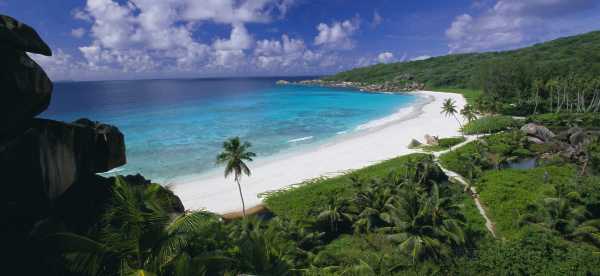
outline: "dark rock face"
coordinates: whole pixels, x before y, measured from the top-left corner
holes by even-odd
[[[7,143],[0,148],[0,167],[6,169],[5,178],[11,183],[31,183],[18,185],[16,193],[25,192],[20,190],[25,189],[50,199],[56,198],[69,188],[76,180],[84,176],[100,172],[104,172],[126,163],[124,137],[122,133],[115,127],[101,124],[90,125],[71,124],[41,119],[34,119],[30,128]]]
[[[52,55],[51,50],[47,44],[42,40],[34,29],[27,25],[22,23],[11,17],[4,15],[0,15],[0,45],[5,45],[4,47],[16,49],[25,52],[37,53],[48,56]]]
[[[14,128],[45,110],[49,106],[53,85],[41,67],[28,57],[25,51],[33,52],[47,55],[51,55],[51,51],[32,28],[9,17],[0,15],[0,61],[0,94],[0,139],[7,137]]]

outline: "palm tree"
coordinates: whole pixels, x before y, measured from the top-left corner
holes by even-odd
[[[419,190],[415,184],[406,186],[405,192],[398,197],[393,198],[387,205],[387,211],[380,216],[389,226],[380,228],[392,242],[397,243],[401,251],[410,256],[414,264],[418,261],[430,259],[439,260],[451,255],[453,246],[462,246],[464,242],[464,234],[462,228],[464,218],[450,199],[440,196],[437,184],[432,184],[431,195]]]
[[[44,241],[58,250],[59,254],[63,256],[67,269],[76,274],[89,275],[147,275],[162,274],[168,269],[180,267],[182,260],[189,259],[198,265],[207,264],[207,259],[190,258],[185,252],[195,236],[209,223],[218,221],[216,216],[202,212],[188,213],[176,215],[167,211],[157,189],[150,187],[128,185],[122,178],[118,177],[113,187],[113,194],[100,223],[99,230],[86,236],[68,232],[51,233],[45,236]]]
[[[245,205],[240,182],[241,178],[243,174],[250,176],[251,172],[245,161],[252,161],[256,154],[247,150],[252,146],[249,142],[242,143],[239,137],[235,137],[228,140],[223,143],[223,151],[217,156],[216,161],[217,164],[226,164],[224,174],[226,179],[232,172],[234,174],[234,178],[237,184],[239,192],[241,198],[243,215],[244,217],[246,216],[245,209]]]
[[[576,192],[571,192],[567,193],[564,187],[558,185],[555,197],[546,198],[539,203],[528,206],[528,212],[520,218],[521,223],[530,225],[538,229],[542,230],[555,232],[568,239],[586,241],[600,248],[600,219],[589,219],[589,213],[580,200],[580,195]]]
[[[445,99],[443,104],[441,113],[445,115],[446,116],[453,116],[459,124],[462,133],[462,128],[463,128],[462,124],[456,115],[458,112],[455,101],[450,98],[446,98],[448,99]]]
[[[460,112],[460,113],[463,117],[467,119],[468,122],[470,122],[476,119],[477,119],[473,106],[472,106],[468,104],[464,106],[464,107]]]
[[[317,216],[317,221],[329,223],[330,229],[333,234],[337,234],[340,225],[342,225],[345,223],[351,223],[354,219],[354,215],[349,211],[350,206],[346,200],[335,197],[331,198],[329,203],[324,210],[321,211]]]

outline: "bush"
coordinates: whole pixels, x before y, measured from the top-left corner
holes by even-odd
[[[600,255],[594,253],[591,249],[570,244],[551,234],[529,231],[524,239],[515,241],[491,241],[482,245],[473,258],[463,258],[459,260],[454,268],[454,272],[448,275],[599,275],[600,269],[597,265],[600,260]]]
[[[463,128],[463,133],[468,135],[475,134],[494,133],[505,130],[521,126],[522,122],[516,120],[509,116],[491,116],[489,117],[483,117],[479,119],[470,122],[466,124]]]
[[[499,168],[502,164],[511,159],[531,156],[531,152],[527,149],[523,134],[519,131],[513,131],[511,132],[499,133],[488,136],[484,138],[480,141],[476,141],[468,144],[453,151],[441,155],[440,162],[447,168],[469,178],[475,178],[481,175],[483,170],[494,168]]]
[[[456,145],[461,143],[465,141],[465,138],[463,137],[452,137],[450,138],[445,138],[439,139],[439,146],[445,148],[449,148]]]
[[[547,127],[554,128],[564,128],[568,127],[577,126],[587,128],[600,128],[600,114],[596,113],[547,113],[545,114],[535,115],[527,117],[527,121],[530,122],[543,125]]]
[[[450,138],[443,138],[439,139],[438,144],[439,145],[422,145],[422,150],[433,152],[446,150],[451,148],[451,147],[461,143],[467,140],[463,137],[452,137]]]
[[[474,184],[478,191],[482,202],[486,205],[490,218],[496,225],[497,232],[501,237],[510,239],[522,237],[522,230],[519,224],[518,217],[526,212],[526,209],[529,204],[533,204],[547,197],[552,195],[555,185],[569,182],[576,174],[574,167],[568,166],[547,166],[527,170],[517,169],[508,169],[489,171],[485,172],[481,178]]]

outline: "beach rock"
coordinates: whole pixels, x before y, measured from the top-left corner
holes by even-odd
[[[126,164],[124,136],[116,127],[102,124],[87,125],[83,124],[72,124],[42,119],[34,119],[31,126],[15,138],[0,144],[0,165],[5,171],[2,178],[7,183],[14,183],[8,186],[6,193],[17,196],[24,195],[52,200],[64,193],[73,183],[84,176],[105,171]]]
[[[412,139],[408,146],[409,149],[413,149],[418,147],[422,145],[422,143],[415,139]]]
[[[0,61],[0,89],[1,93],[0,98],[0,140],[9,136],[20,125],[26,124],[30,119],[44,111],[49,106],[53,85],[41,67],[25,54],[25,51],[50,55],[50,49],[39,37],[35,31],[28,26],[18,22],[10,17],[0,15]]]
[[[543,126],[532,123],[528,123],[521,128],[521,131],[529,136],[532,136],[538,138],[543,141],[546,142],[550,141],[550,140],[556,136],[554,133],[547,128]]]
[[[438,145],[439,143],[439,138],[436,136],[431,136],[428,134],[427,134],[424,136],[425,142],[427,145]]]
[[[275,83],[278,85],[286,85],[290,83],[289,81],[283,80],[279,80]]]

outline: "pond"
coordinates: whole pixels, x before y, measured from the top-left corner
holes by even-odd
[[[526,159],[521,159],[513,161],[508,162],[502,165],[501,169],[530,169],[534,168],[538,166],[537,158],[524,158]]]

